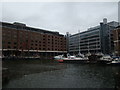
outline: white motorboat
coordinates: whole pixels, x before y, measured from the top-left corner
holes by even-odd
[[[82,60],[82,58],[81,57],[71,56],[66,57],[68,58],[63,58],[63,60]]]
[[[89,59],[86,59],[82,56],[76,57],[75,55],[71,56],[72,55],[67,54],[67,57],[65,59],[64,57],[58,60],[58,62],[73,62],[71,63],[77,62],[75,63],[81,62],[85,62]]]
[[[103,55],[100,59],[100,60],[105,61],[112,61],[112,57],[109,55]]]
[[[114,57],[116,58],[112,58],[114,59],[109,63],[107,64],[120,64],[120,57]]]
[[[63,57],[63,55],[57,55],[59,56],[54,56],[54,59],[57,60],[64,58]]]

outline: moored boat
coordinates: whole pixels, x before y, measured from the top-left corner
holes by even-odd
[[[109,55],[103,55],[100,59],[100,60],[105,61],[112,61],[112,57]]]
[[[103,64],[109,63],[114,59],[109,55],[104,55],[102,56],[101,56],[100,60],[99,58],[97,62]]]
[[[58,62],[62,62],[65,63],[63,62],[68,63],[86,63],[88,60],[88,58],[87,58],[82,55],[78,57],[74,56],[76,55],[70,56],[72,55],[67,54],[67,57],[63,57],[57,60]]]
[[[109,63],[106,64],[113,64],[111,65],[115,64],[113,65],[119,64],[120,66],[120,57],[114,57],[112,61]]]
[[[63,55],[57,55],[59,56],[54,56],[55,61],[56,60],[59,60],[63,58]]]

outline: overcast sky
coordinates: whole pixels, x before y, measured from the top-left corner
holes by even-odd
[[[102,22],[103,18],[107,18],[109,22],[110,21],[118,21],[118,3],[116,2],[43,2],[15,2],[5,2],[3,3],[2,4],[2,21],[7,22],[13,23],[14,22],[19,22],[24,23],[28,26],[38,28],[44,29],[52,31],[57,31],[61,33],[62,34],[66,34],[66,32],[71,32],[69,33],[74,34],[78,32],[79,29],[81,32],[86,30],[91,27],[93,27],[97,25],[99,25],[100,22]]]

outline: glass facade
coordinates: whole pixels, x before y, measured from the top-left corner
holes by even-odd
[[[118,26],[118,22],[112,21],[113,22],[106,23],[102,22],[104,23],[100,23],[100,25],[95,27],[90,28],[86,31],[72,35],[69,38],[69,49],[70,53],[78,54],[77,53],[79,52],[80,49],[80,52],[85,54],[89,52],[93,53],[97,53],[101,52],[105,54],[111,54],[113,51],[113,46],[114,46],[113,44],[112,35],[111,31],[113,30]]]

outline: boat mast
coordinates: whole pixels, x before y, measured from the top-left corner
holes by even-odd
[[[96,54],[97,52],[97,37],[96,39]]]
[[[88,54],[89,52],[89,38],[88,40]]]
[[[117,48],[116,52],[117,51],[116,55],[118,55],[118,47],[119,43],[118,36],[118,31],[116,29],[116,48],[117,46],[116,50]]]
[[[77,32],[79,32],[78,37],[79,41],[78,39],[79,51],[79,56],[80,54],[80,30]]]

